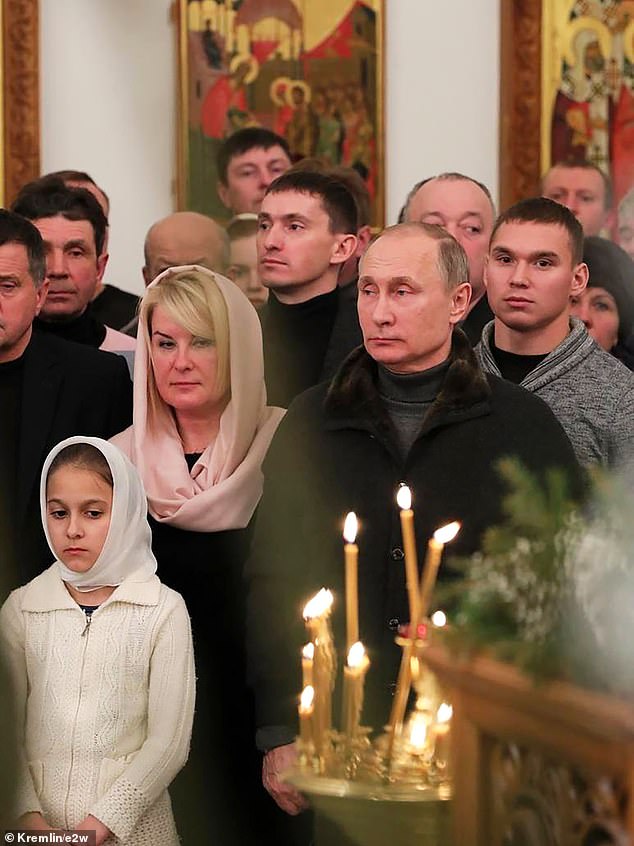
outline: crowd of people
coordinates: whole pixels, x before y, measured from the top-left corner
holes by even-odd
[[[609,178],[590,162],[557,162],[531,196],[498,213],[489,189],[471,176],[449,171],[415,183],[395,225],[372,235],[368,190],[357,172],[312,158],[292,165],[287,140],[267,130],[247,127],[224,141],[218,163],[220,196],[234,216],[226,229],[201,214],[182,210],[151,224],[145,239],[142,298],[102,281],[108,260],[108,196],[86,173],[68,170],[49,174],[23,187],[10,210],[0,210],[0,544],[4,604],[0,613],[0,643],[12,689],[16,744],[11,820],[18,829],[94,831],[97,844],[256,844],[266,830],[277,844],[311,844],[312,817],[301,794],[279,777],[294,761],[304,602],[324,585],[343,597],[342,521],[351,510],[360,518],[359,626],[374,667],[368,679],[364,723],[380,728],[387,721],[400,655],[393,638],[409,621],[396,488],[403,481],[414,491],[417,539],[423,545],[437,527],[458,518],[463,525],[452,551],[461,557],[478,551],[485,531],[504,520],[500,459],[513,456],[540,481],[556,467],[566,479],[570,496],[582,502],[593,466],[627,474],[634,462],[634,196],[612,209]],[[337,643],[343,643],[343,601],[332,612]],[[458,578],[449,561],[441,578]]]

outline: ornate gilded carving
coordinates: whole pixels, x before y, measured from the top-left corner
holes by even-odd
[[[501,207],[505,208],[519,199],[535,194],[540,178],[541,32],[542,0],[501,0],[502,22],[500,157],[500,185]]]
[[[625,787],[615,779],[581,770],[550,759],[533,748],[527,749],[514,744],[500,742],[493,746],[491,758],[491,783],[494,836],[492,846],[626,846],[630,843],[624,827]]]
[[[4,204],[10,203],[21,186],[25,182],[38,176],[40,168],[39,157],[40,140],[39,119],[39,83],[38,0],[3,0],[3,54],[4,112],[3,116],[4,142],[4,171],[5,175]]]

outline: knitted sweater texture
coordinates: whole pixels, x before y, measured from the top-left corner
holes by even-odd
[[[175,846],[179,843],[166,788],[187,760],[194,706],[195,678],[189,617],[181,596],[160,583],[157,577],[139,579],[130,575],[94,613],[88,626],[86,615],[70,597],[54,565],[25,586],[13,592],[0,611],[0,636],[15,680],[18,714],[26,714],[20,738],[23,749],[16,814],[39,811],[52,826],[71,829],[91,813],[112,830],[107,846]]]
[[[583,323],[573,317],[569,335],[536,367],[520,383],[522,387],[538,395],[548,404],[568,435],[580,464],[586,466],[598,464],[613,468],[625,468],[634,466],[634,374],[613,356],[601,349],[589,335]],[[502,376],[491,350],[495,322],[490,322],[484,328],[481,340],[475,351],[483,371]]]

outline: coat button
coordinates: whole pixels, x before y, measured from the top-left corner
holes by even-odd
[[[400,624],[400,623],[399,619],[395,618],[393,618],[389,620],[388,624],[388,628],[393,631],[397,631]]]
[[[394,547],[391,551],[391,558],[395,561],[401,561],[404,557],[404,552],[402,548],[398,547]]]

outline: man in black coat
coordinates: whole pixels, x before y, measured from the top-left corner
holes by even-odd
[[[357,244],[358,214],[355,199],[343,182],[324,173],[290,170],[270,184],[262,202],[257,239],[258,267],[262,284],[271,290],[269,300],[261,311],[266,385],[269,404],[285,407],[301,392],[332,376],[348,353],[362,342],[353,290],[337,287],[340,269],[352,258]]]
[[[250,673],[256,696],[258,743],[265,752],[265,784],[281,807],[293,814],[301,808],[300,796],[277,780],[276,773],[292,762],[300,663],[300,650],[307,637],[300,614],[304,603],[323,586],[333,589],[336,598],[333,619],[337,645],[343,646],[344,572],[341,529],[346,512],[355,511],[360,521],[359,600],[360,635],[373,662],[366,684],[365,723],[378,728],[387,721],[400,655],[393,639],[400,625],[409,623],[401,533],[395,495],[399,482],[405,481],[413,491],[419,563],[424,560],[425,544],[436,528],[458,519],[463,528],[448,552],[465,555],[478,551],[485,530],[503,520],[502,501],[506,492],[496,466],[499,459],[511,455],[540,476],[551,467],[562,467],[578,490],[581,473],[565,433],[547,405],[525,391],[481,372],[465,335],[456,328],[469,306],[468,262],[462,247],[440,227],[414,223],[391,227],[370,246],[360,263],[358,312],[365,345],[348,356],[332,382],[308,390],[293,403],[274,438],[264,466],[265,484],[248,568],[248,640]]]
[[[39,500],[39,476],[45,457],[52,446],[68,436],[82,434],[108,438],[127,427],[131,421],[132,391],[126,363],[122,357],[33,331],[33,322],[47,295],[46,264],[42,238],[33,224],[16,214],[0,209],[0,409],[0,564],[6,576],[3,582],[8,589],[25,582],[46,567],[52,559],[41,528]]]

